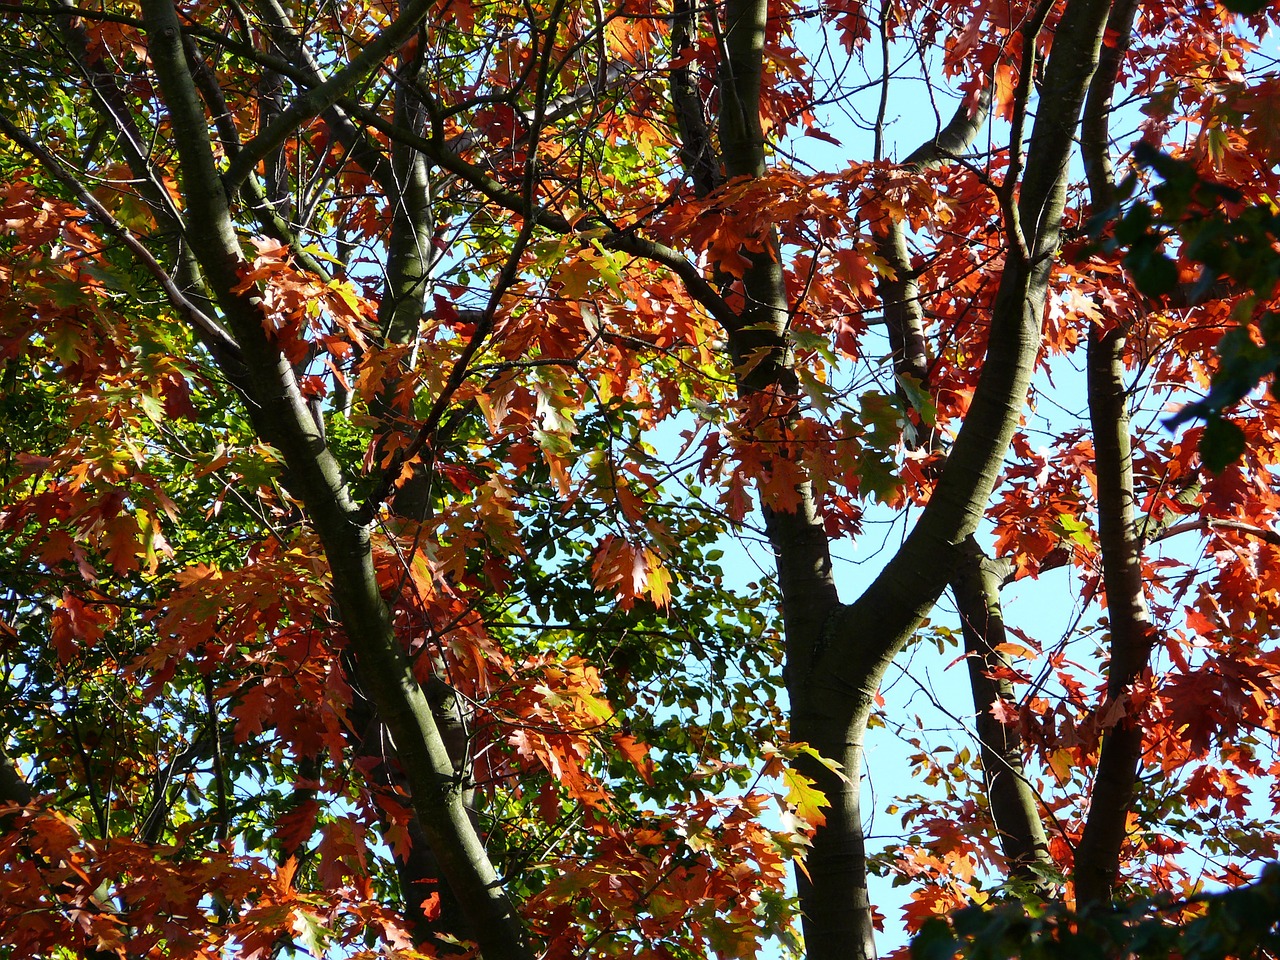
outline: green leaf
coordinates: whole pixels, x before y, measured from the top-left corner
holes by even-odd
[[[932,428],[936,423],[937,411],[936,406],[928,392],[924,389],[920,380],[908,374],[899,374],[897,378],[910,404],[920,415],[924,423]]]
[[[1144,240],[1135,245],[1125,259],[1125,264],[1141,292],[1152,297],[1159,297],[1176,289],[1179,277],[1177,265],[1172,259],[1155,248],[1156,239],[1152,237]]]
[[[837,359],[831,347],[830,339],[827,334],[795,329],[788,330],[788,335],[797,348],[807,351],[813,351],[829,363],[836,363]]]
[[[1213,417],[1207,423],[1199,445],[1200,455],[1206,467],[1214,473],[1219,473],[1241,456],[1245,449],[1245,437],[1243,431],[1234,422],[1218,417]]]
[[[293,929],[297,942],[313,957],[320,958],[326,955],[326,945],[330,934],[325,925],[321,923],[319,919],[306,911],[298,911],[295,917]]]
[[[912,960],[952,960],[958,945],[947,922],[939,918],[931,918],[925,922],[920,931],[911,942],[910,953]]]
[[[797,378],[803,391],[815,409],[825,415],[831,409],[831,402],[830,387],[819,379],[812,371],[804,367],[796,367]]]

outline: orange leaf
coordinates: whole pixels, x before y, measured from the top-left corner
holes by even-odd
[[[653,764],[648,754],[648,745],[638,742],[632,735],[621,733],[616,733],[611,736],[614,743],[625,758],[633,764],[647,785],[654,786]]]

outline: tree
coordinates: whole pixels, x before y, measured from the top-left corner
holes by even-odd
[[[875,956],[869,868],[911,880],[910,924],[991,898],[1062,901],[1097,912],[1128,893],[1194,895],[1205,878],[1238,886],[1278,842],[1256,796],[1277,800],[1276,412],[1246,386],[1212,409],[1232,456],[1198,455],[1202,426],[1167,432],[1158,412],[1195,397],[1244,336],[1268,345],[1272,275],[1247,273],[1139,217],[1089,231],[1122,209],[1182,213],[1127,203],[1147,181],[1114,182],[1134,140],[1171,152],[1229,204],[1273,209],[1277,80],[1258,44],[1274,12],[1118,0],[904,3],[622,0],[618,5],[456,0],[324,4],[1,3],[3,49],[16,75],[0,113],[3,239],[5,681],[0,939],[18,955],[275,955],[287,947],[499,958],[748,955],[800,924],[807,958]],[[868,860],[860,784],[868,726],[907,722],[879,690],[909,644],[963,642],[977,748],[944,765],[919,732],[916,765],[943,792],[905,801],[903,838]],[[1071,573],[1081,615],[1060,642],[1005,619],[1000,593],[1014,581]],[[886,515],[904,532],[861,594],[842,597],[832,550]],[[726,584],[719,539],[750,536],[759,517],[776,566],[745,592]],[[1046,417],[1056,380],[1079,368],[1084,396]],[[916,119],[926,98],[937,123],[893,123],[903,83]],[[961,635],[928,618],[949,590]],[[772,791],[789,817],[776,829],[763,812]],[[871,141],[824,167],[840,138]]]

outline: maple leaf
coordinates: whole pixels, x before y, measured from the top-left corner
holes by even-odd
[[[826,824],[826,815],[823,811],[828,805],[826,794],[814,787],[814,781],[790,768],[786,768],[781,775],[782,781],[786,789],[785,800],[791,813],[807,828],[817,828]]]
[[[290,856],[275,869],[271,881],[278,895],[284,900],[292,899],[294,895],[293,881],[297,871],[298,863],[295,857]]]
[[[59,607],[53,613],[51,624],[51,637],[61,662],[68,662],[76,657],[80,642],[90,646],[100,641],[113,618],[106,605],[85,602],[69,590],[64,590]]]
[[[313,798],[308,798],[291,809],[276,821],[276,836],[283,850],[297,850],[311,836],[320,808],[319,802]]]
[[[232,712],[236,719],[236,738],[238,742],[245,742],[255,735],[262,732],[267,721],[270,710],[275,700],[274,694],[268,687],[268,680],[263,682],[247,684],[240,692],[237,703]]]
[[[1016,705],[1004,699],[998,699],[993,701],[989,708],[989,712],[1000,724],[1009,726],[1016,725],[1020,722],[1020,713]]]
[[[610,534],[605,537],[596,549],[592,565],[592,580],[598,589],[613,589],[624,608],[629,608],[637,598],[646,597],[657,606],[664,607],[670,603],[671,575],[656,552],[647,546],[637,545]]]

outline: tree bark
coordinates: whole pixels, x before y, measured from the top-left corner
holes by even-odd
[[[1074,876],[1077,902],[1080,906],[1110,902],[1135,791],[1143,744],[1143,730],[1124,704],[1130,686],[1141,678],[1148,666],[1154,635],[1142,579],[1141,543],[1136,524],[1127,394],[1123,380],[1124,331],[1119,327],[1105,332],[1092,328],[1088,348],[1089,409],[1095,445],[1099,508],[1099,538],[1108,615],[1111,655],[1103,714],[1117,709],[1121,717],[1104,730],[1087,820],[1077,849]]]
[[[703,98],[690,61],[671,70],[671,96],[680,142],[679,155],[686,174],[692,182],[695,197],[704,198],[720,184],[719,162],[714,151]],[[692,58],[699,16],[689,0],[675,0],[672,13],[671,48],[673,58]]]

